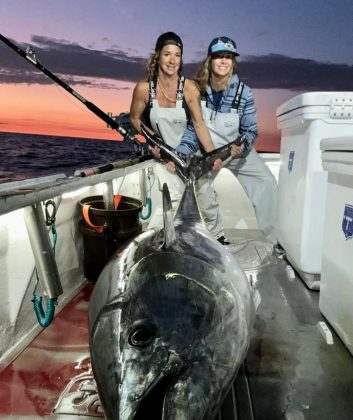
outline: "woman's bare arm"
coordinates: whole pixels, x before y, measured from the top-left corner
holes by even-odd
[[[130,108],[130,120],[132,125],[138,133],[141,133],[141,117],[146,107],[148,100],[148,82],[138,82],[134,88],[132,100]]]

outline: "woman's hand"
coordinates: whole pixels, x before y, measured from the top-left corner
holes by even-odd
[[[148,148],[149,152],[153,155],[156,160],[160,160],[161,159],[160,148],[156,147],[158,146],[153,147],[149,146]]]
[[[166,167],[169,172],[174,173],[175,173],[176,167],[174,163],[175,162],[170,161],[166,163]]]
[[[223,161],[219,158],[214,161],[213,168],[211,169],[215,170],[219,170],[222,169],[224,165],[223,166]]]
[[[244,150],[244,144],[239,145],[241,146],[233,145],[231,147],[231,156],[234,158],[239,157],[243,154]]]

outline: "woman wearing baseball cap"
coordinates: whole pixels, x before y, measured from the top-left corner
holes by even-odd
[[[179,146],[181,138],[187,127],[187,121],[191,120],[202,146],[207,152],[214,149],[210,134],[203,120],[200,104],[200,93],[194,82],[181,76],[182,64],[183,43],[179,36],[173,32],[165,32],[156,40],[155,51],[150,57],[147,69],[147,79],[137,83],[134,89],[130,112],[130,117],[133,127],[140,133],[141,120],[151,129],[162,137],[166,143],[174,148]],[[168,171],[164,165],[157,163],[157,172],[161,187],[166,181],[170,192],[173,208],[175,209],[180,200],[185,187],[183,183],[177,175]],[[162,227],[162,212],[160,207],[154,213],[148,227]],[[223,165],[219,160],[214,167],[220,169]],[[154,150],[154,156],[158,155],[158,150]]]
[[[201,103],[204,119],[211,134],[212,140],[216,148],[224,145],[234,140],[241,134],[245,134],[245,141],[240,145],[232,147],[232,159],[224,166],[235,175],[247,194],[254,208],[259,227],[271,242],[275,243],[275,236],[274,229],[276,217],[276,180],[269,169],[253,147],[255,141],[258,135],[256,112],[253,96],[250,88],[238,79],[238,67],[236,59],[238,55],[236,43],[230,38],[225,36],[220,36],[212,40],[208,48],[207,55],[196,78],[201,94]],[[230,241],[224,236],[223,226],[215,193],[210,194],[211,187],[218,171],[212,171],[199,180],[199,187],[198,198],[208,229],[222,244],[229,245]],[[178,149],[182,153],[193,153],[197,148],[197,134],[190,123]]]

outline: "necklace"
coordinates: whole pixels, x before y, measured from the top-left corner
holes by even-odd
[[[170,102],[172,103],[176,103],[176,98],[175,100],[168,97],[164,91],[160,83],[159,78],[157,81],[157,84],[160,88],[161,92],[165,99],[166,99]]]

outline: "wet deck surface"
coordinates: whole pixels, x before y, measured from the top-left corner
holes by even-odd
[[[321,334],[317,324],[321,321],[325,321],[319,310],[319,292],[309,290],[297,275],[293,280],[286,275],[286,260],[273,256],[269,247],[262,241],[259,233],[255,231],[228,232],[229,237],[235,242],[249,240],[247,247],[235,254],[248,276],[252,275],[261,295],[261,302],[256,316],[255,329],[248,354],[245,361],[245,368],[252,405],[253,418],[260,420],[277,419],[300,420],[346,420],[353,419],[353,358],[329,324],[327,323],[333,335],[333,345],[328,345]],[[240,409],[239,418],[251,418],[249,410],[242,414]],[[258,263],[254,257],[249,265],[249,254],[259,255]],[[233,419],[226,416],[221,419]]]
[[[261,302],[256,316],[254,333],[248,355],[235,383],[223,405],[217,420],[251,419],[262,420],[276,419],[299,420],[349,420],[353,418],[353,358],[332,329],[334,345],[327,345],[316,324],[324,320],[319,311],[319,292],[309,290],[299,278],[291,279],[286,276],[286,261],[272,254],[272,247],[266,243],[257,231],[233,231],[226,232],[237,245],[234,249],[235,255],[248,276],[256,283],[261,295]],[[74,418],[93,419],[102,416],[95,390],[89,362],[87,323],[87,307],[91,289],[89,285],[61,311],[50,327],[43,331],[21,355],[0,374],[0,419],[33,419],[44,418],[69,420]]]

